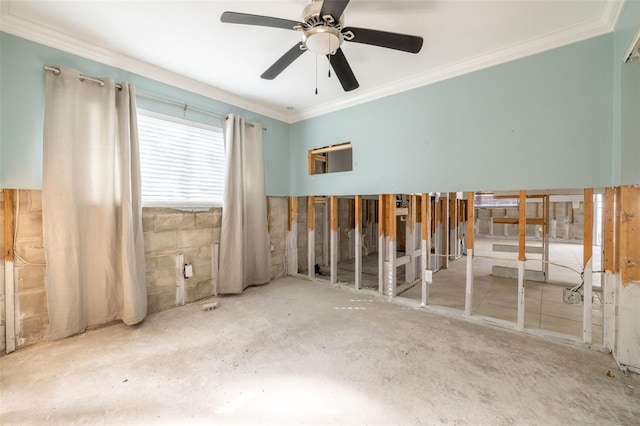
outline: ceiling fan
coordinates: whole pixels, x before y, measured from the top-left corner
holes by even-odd
[[[302,32],[302,41],[297,43],[263,73],[260,78],[271,80],[275,78],[285,69],[307,50],[311,51],[319,55],[326,55],[344,90],[350,91],[360,87],[357,80],[340,46],[345,41],[372,45],[416,54],[422,49],[423,37],[388,32],[364,28],[350,27],[345,27],[343,13],[350,0],[335,1],[331,0],[314,0],[305,7],[299,21],[256,15],[226,11],[221,16],[221,22],[278,28]]]

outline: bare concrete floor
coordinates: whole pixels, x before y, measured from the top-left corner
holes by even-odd
[[[264,287],[250,289],[242,296],[221,298],[218,310],[201,311],[201,302],[151,315],[140,325],[132,328],[118,323],[75,337],[24,349],[0,359],[0,424],[336,424],[636,424],[640,414],[640,377],[620,373],[610,355],[550,342],[537,338],[397,305],[381,299],[287,277]]]

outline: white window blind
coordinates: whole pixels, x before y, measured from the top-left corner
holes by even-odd
[[[138,110],[138,119],[142,188],[142,206],[156,207],[191,208],[195,209],[222,206],[223,198],[225,170],[225,157],[222,130],[212,126]]]

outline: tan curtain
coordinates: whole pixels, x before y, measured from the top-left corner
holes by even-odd
[[[271,273],[265,184],[262,128],[261,124],[247,124],[242,117],[229,115],[224,122],[224,130],[226,165],[225,185],[220,246],[220,267],[218,290],[221,294],[230,294],[241,293],[247,286],[268,283],[271,277]]]
[[[43,231],[47,266],[46,281],[51,340],[79,333],[89,327],[121,319],[128,324],[138,323],[145,318],[147,310],[144,249],[141,214],[141,192],[134,86],[124,82],[120,91],[111,79],[106,79],[103,87],[91,81],[81,81],[79,71],[62,68],[59,76],[46,72],[46,89],[43,164]]]

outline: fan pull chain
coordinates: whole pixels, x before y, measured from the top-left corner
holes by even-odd
[[[317,60],[318,56],[316,53],[315,58],[315,94],[318,95],[318,58]]]
[[[331,78],[331,54],[329,54],[328,57],[329,64],[328,71],[328,78]]]

